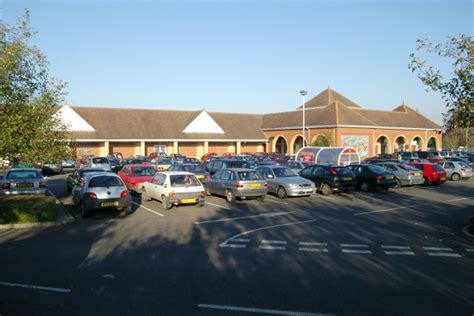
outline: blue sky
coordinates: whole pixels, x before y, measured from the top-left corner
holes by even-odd
[[[307,89],[309,98],[330,86],[363,107],[390,110],[404,101],[438,123],[442,123],[443,102],[438,94],[426,91],[419,79],[408,70],[409,54],[415,50],[417,39],[432,36],[434,41],[444,41],[448,35],[473,32],[473,1],[448,0],[444,1],[349,1],[291,1],[108,1],[3,0],[0,6],[3,20],[11,25],[26,7],[30,9],[33,28],[39,33],[33,42],[48,55],[51,75],[68,83],[66,103],[76,105],[179,109],[233,112],[266,113],[293,110],[301,103],[300,89]],[[445,70],[450,69],[444,60],[434,59],[435,66]]]

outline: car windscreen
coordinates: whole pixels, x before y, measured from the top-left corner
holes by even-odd
[[[123,186],[123,184],[119,177],[113,176],[98,176],[93,178],[92,178],[89,183],[89,187],[91,188],[96,187],[118,187]]]
[[[93,158],[92,161],[92,163],[97,164],[107,164],[109,163],[107,158]]]
[[[171,175],[170,178],[171,186],[174,187],[181,187],[196,186],[200,186],[200,182],[199,181],[194,175],[190,175],[186,174],[187,175]]]
[[[132,170],[132,176],[153,176],[156,172],[156,170],[152,167],[133,167]]]
[[[458,162],[459,165],[463,168],[472,168],[470,166],[463,162]]]
[[[441,166],[437,164],[433,164],[433,169],[436,171],[444,171],[444,168]]]
[[[227,163],[226,161],[227,168],[250,168],[249,164],[245,161],[228,161]]]
[[[367,165],[367,167],[371,172],[379,174],[382,174],[387,172],[388,171],[383,168],[379,166],[373,165]]]
[[[288,168],[274,168],[273,171],[276,177],[295,177],[297,176],[294,171]]]
[[[250,181],[255,180],[260,180],[262,179],[259,174],[255,171],[241,171],[239,172],[238,173],[239,179],[243,181],[250,180]]]
[[[341,175],[351,175],[354,173],[347,167],[338,167],[334,168],[336,170],[336,174]]]
[[[5,179],[10,180],[20,180],[37,179],[41,179],[42,177],[37,171],[31,170],[19,170],[17,171],[11,171],[6,175]]]

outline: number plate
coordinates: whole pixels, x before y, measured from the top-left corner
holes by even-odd
[[[252,183],[251,182],[250,187],[255,188],[260,188],[261,185],[258,183]]]
[[[196,175],[196,178],[201,179],[205,178],[204,177],[203,175]]]
[[[117,201],[113,202],[103,202],[102,201],[101,206],[104,207],[119,206],[119,202]]]
[[[441,177],[442,182],[443,181],[447,179],[445,177]]]
[[[416,173],[413,175],[417,176],[421,176],[421,173]]]
[[[33,187],[33,183],[29,182],[19,182],[21,183],[17,183],[16,186],[18,188],[24,188]]]
[[[193,199],[183,199],[182,198],[181,203],[186,204],[192,203],[196,203],[196,199],[192,198]]]
[[[386,179],[394,179],[394,176],[386,176]]]
[[[351,181],[352,179],[352,177],[344,177],[343,180],[346,181]]]

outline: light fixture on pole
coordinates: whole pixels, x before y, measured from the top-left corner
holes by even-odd
[[[302,119],[302,134],[303,136],[302,147],[304,147],[306,142],[305,141],[305,96],[307,95],[307,91],[306,90],[302,90],[301,89],[300,94],[303,98],[303,102]]]

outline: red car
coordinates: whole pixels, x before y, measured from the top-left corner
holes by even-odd
[[[206,162],[204,161],[210,160],[208,159],[212,156],[216,156],[219,154],[215,153],[214,153],[210,152],[212,153],[207,153],[202,156],[201,158],[201,162]]]
[[[439,184],[445,182],[446,182],[446,172],[441,165],[437,164],[438,163],[418,162],[412,162],[408,163],[408,164],[415,167],[423,172],[424,180],[425,178],[425,183],[426,185],[435,184]]]
[[[132,192],[132,193],[141,194],[143,187],[143,183],[151,180],[156,172],[155,168],[149,164],[132,164],[128,165],[125,165],[117,175],[122,179],[126,186],[128,190]]]

